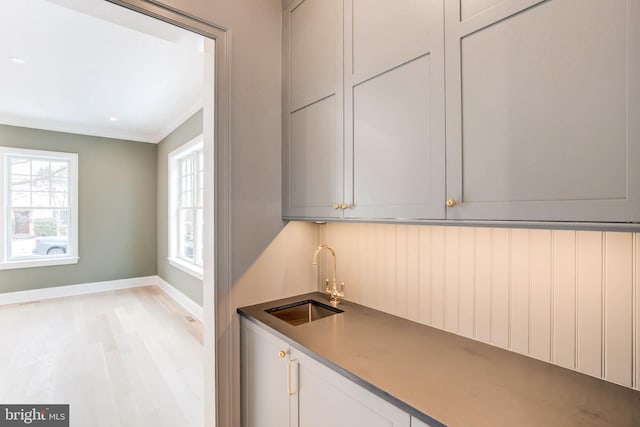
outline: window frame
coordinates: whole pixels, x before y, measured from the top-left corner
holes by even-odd
[[[78,238],[79,234],[78,217],[78,153],[73,153],[8,147],[0,146],[0,270],[40,267],[75,264],[79,262],[79,249]],[[68,195],[69,201],[68,205],[69,212],[68,253],[56,256],[50,255],[44,256],[28,256],[24,258],[10,259],[10,249],[11,229],[10,220],[11,216],[9,198],[10,187],[9,166],[9,156],[21,156],[52,161],[59,160],[69,161],[69,182]]]
[[[179,217],[178,212],[181,208],[180,205],[180,161],[193,154],[199,152],[203,152],[204,146],[203,133],[168,153],[168,218],[168,252],[167,259],[169,264],[187,273],[200,280],[203,280],[204,272],[203,266],[199,266],[195,262],[197,246],[195,235],[194,237],[194,263],[184,259],[179,256]],[[199,197],[195,196],[200,193],[204,194],[204,188],[200,189],[198,175],[200,172],[198,165],[194,165],[194,178],[192,191],[194,195],[194,201]],[[202,205],[200,208],[194,206],[192,210],[202,209],[204,214],[204,200],[199,200]],[[204,251],[204,236],[200,236],[202,240],[199,246],[201,251]],[[194,215],[194,231],[197,229]],[[204,184],[204,175],[202,179]]]

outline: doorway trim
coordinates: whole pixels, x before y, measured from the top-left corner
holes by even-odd
[[[230,315],[229,293],[231,286],[231,153],[230,136],[230,71],[229,33],[226,28],[153,0],[105,0],[204,36],[215,41],[213,76],[205,77],[205,113],[207,103],[212,101],[213,117],[204,116],[204,147],[205,163],[212,166],[205,167],[205,181],[214,183],[205,193],[204,260],[214,260],[204,264],[203,287],[204,372],[204,426],[230,426],[229,411],[219,405],[229,405],[229,399],[222,397],[231,393],[231,338],[229,333],[225,333],[224,326]],[[212,82],[211,92],[207,87]]]

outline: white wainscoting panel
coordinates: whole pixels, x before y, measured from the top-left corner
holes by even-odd
[[[603,376],[603,257],[603,245],[604,233],[598,233],[579,231],[577,235],[577,301],[576,305],[577,323],[577,370],[598,377]]]
[[[529,354],[530,344],[530,297],[531,293],[530,286],[530,256],[531,252],[530,247],[529,230],[519,229],[511,230],[511,258],[510,281],[511,286],[510,293],[511,312],[510,313],[510,341],[512,350],[525,355]],[[466,336],[473,336],[468,334],[462,334]]]
[[[551,287],[552,283],[552,232],[548,230],[532,230],[529,237],[531,250],[530,257],[530,324],[530,344],[529,355],[536,358],[547,361],[551,360],[552,297]]]
[[[552,254],[553,252],[552,301],[553,312],[552,333],[552,359],[554,363],[567,368],[575,369],[576,363],[575,359],[576,325],[576,231],[557,231],[552,234],[553,239]]]
[[[607,380],[631,387],[632,381],[632,337],[633,317],[632,313],[633,285],[633,235],[628,233],[606,233],[604,239],[605,243],[604,258],[604,326],[604,356],[605,366],[604,373]]]
[[[640,233],[492,228],[450,227],[410,225],[330,223],[320,226],[319,243],[331,244],[336,250],[338,282],[345,281],[347,299],[402,317],[488,343],[622,385],[640,390]],[[318,278],[329,277],[327,258],[322,258]]]
[[[474,268],[475,274],[474,280],[475,306],[475,337],[480,340],[486,342],[491,342],[491,290],[491,256],[490,252],[491,244],[491,230],[482,228],[474,230],[476,237],[475,241],[476,253],[474,263],[467,268]]]

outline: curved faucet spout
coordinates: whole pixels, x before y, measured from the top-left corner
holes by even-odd
[[[344,282],[341,286],[341,290],[338,291],[336,270],[337,270],[336,263],[336,254],[334,249],[330,245],[324,244],[317,247],[313,257],[312,265],[318,265],[317,258],[319,253],[323,250],[328,250],[332,255],[333,266],[332,289],[329,289],[328,280],[327,278],[326,291],[331,297],[330,302],[334,304],[339,304],[339,298],[344,297]]]

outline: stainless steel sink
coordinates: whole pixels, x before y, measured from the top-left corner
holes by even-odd
[[[296,326],[307,323],[343,312],[343,310],[338,309],[314,300],[304,300],[293,303],[268,309],[264,311],[283,320],[293,326]]]

